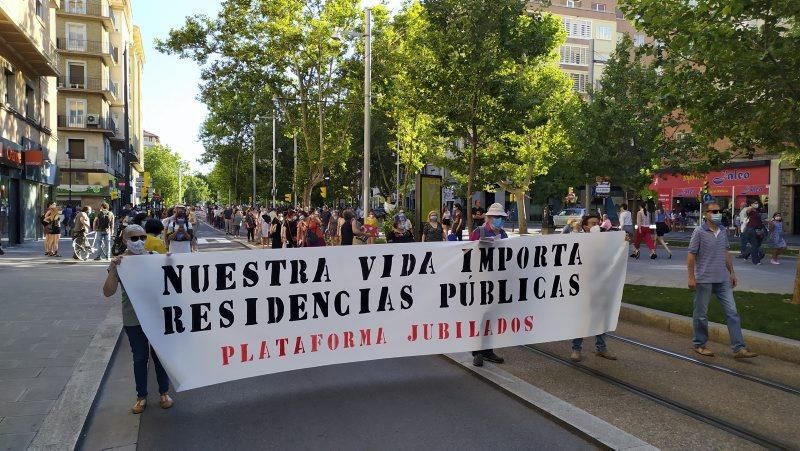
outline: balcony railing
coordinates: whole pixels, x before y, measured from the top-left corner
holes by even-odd
[[[64,12],[72,14],[78,14],[111,18],[111,9],[108,4],[100,1],[80,0],[66,0],[62,2],[62,7]]]
[[[57,118],[57,123],[58,127],[70,128],[93,129],[103,130],[113,135],[116,131],[116,125],[113,119],[100,116],[85,114],[79,115],[59,115]],[[93,116],[92,121],[88,116]]]
[[[108,55],[112,54],[112,47],[109,43],[101,41],[96,41],[76,39],[58,38],[57,41],[57,45],[58,49],[62,50],[78,52],[96,53],[100,53]]]
[[[87,90],[92,91],[110,91],[116,98],[118,95],[118,84],[108,79],[96,78],[81,78],[63,77],[58,77],[58,86],[62,88]]]

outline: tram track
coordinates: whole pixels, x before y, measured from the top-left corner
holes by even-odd
[[[781,442],[749,429],[738,425],[680,402],[671,399],[603,372],[575,362],[551,352],[538,348],[532,345],[521,346],[533,353],[576,370],[653,402],[657,404],[724,431],[765,448],[778,450],[787,449],[797,449],[797,446]]]
[[[760,384],[768,387],[798,396],[800,396],[800,388],[795,387],[778,382],[763,378],[722,366],[712,364],[696,358],[662,348],[627,337],[622,336],[607,332],[606,336],[615,340],[655,352],[679,360],[687,362],[727,374],[739,378]]]

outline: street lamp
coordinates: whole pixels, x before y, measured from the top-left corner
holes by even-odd
[[[369,211],[369,204],[371,191],[370,186],[371,122],[371,67],[372,63],[371,50],[371,8],[365,8],[365,25],[363,37],[365,38],[365,66],[364,89],[364,146],[363,167],[362,206],[365,213]],[[335,40],[342,40],[342,35],[341,30],[337,30],[333,37]]]

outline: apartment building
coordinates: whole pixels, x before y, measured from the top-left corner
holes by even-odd
[[[145,130],[143,135],[144,137],[144,146],[145,148],[160,145],[160,138],[159,136]]]
[[[538,1],[531,1],[528,5],[529,10],[545,10],[561,18],[567,35],[567,40],[560,50],[560,67],[572,80],[574,90],[582,94],[587,94],[590,87],[599,88],[602,75],[606,62],[615,49],[617,43],[623,34],[629,34],[637,45],[645,43],[645,36],[634,29],[631,23],[625,20],[618,8],[617,0],[554,0],[546,7]]]
[[[104,200],[116,205],[127,199],[137,173],[142,171],[141,78],[144,61],[144,53],[138,28],[133,25],[130,0],[63,0],[56,14],[57,30],[57,46],[60,57],[61,75],[58,80],[58,161],[61,168],[57,192],[59,201],[76,205],[97,207]]]
[[[0,240],[4,245],[42,238],[42,229],[38,219],[54,196],[53,188],[57,177],[55,124],[56,78],[59,74],[58,56],[55,49],[55,8],[60,2],[45,0],[18,0],[14,1],[0,1],[0,66],[2,70],[0,81]]]

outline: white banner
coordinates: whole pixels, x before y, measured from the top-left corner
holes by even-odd
[[[263,250],[165,255],[126,256],[119,268],[119,275],[144,329],[178,391],[255,376],[310,367],[385,358],[468,351],[591,336],[616,329],[626,271],[626,248],[622,232],[523,237],[487,242],[453,242]]]

